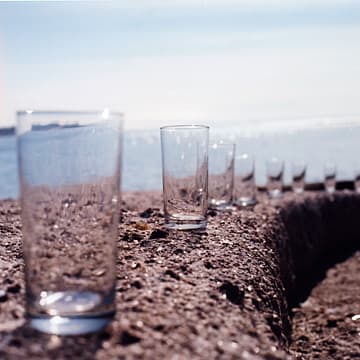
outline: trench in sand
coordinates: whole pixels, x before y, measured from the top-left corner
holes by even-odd
[[[354,320],[360,309],[358,292],[360,285],[357,272],[360,257],[356,251],[360,249],[360,228],[358,219],[360,215],[360,199],[358,195],[346,191],[342,194],[331,196],[320,196],[316,198],[305,198],[303,202],[291,203],[282,208],[281,214],[288,236],[288,243],[284,257],[288,257],[290,263],[283,259],[283,272],[290,264],[291,276],[284,276],[284,280],[292,327],[292,331],[289,335],[291,353],[296,356],[316,356],[323,358],[341,357],[349,353],[360,356],[360,340],[356,329],[360,326]]]

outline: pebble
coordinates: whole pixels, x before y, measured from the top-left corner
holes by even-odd
[[[136,327],[141,328],[145,327],[144,326],[144,325],[143,321],[140,320],[136,322]]]
[[[150,218],[152,216],[153,210],[152,208],[149,208],[139,214],[140,217],[145,218]]]
[[[106,270],[104,269],[100,269],[93,271],[93,275],[100,277],[101,276],[105,274]]]
[[[21,287],[20,285],[16,283],[16,284],[9,286],[7,290],[9,292],[15,294],[20,292]]]
[[[5,302],[8,298],[7,294],[5,290],[0,290],[0,302]]]
[[[236,355],[238,350],[239,344],[234,341],[230,341],[230,342],[219,340],[216,344],[217,349],[221,351],[219,352],[223,352]]]
[[[165,231],[160,229],[154,229],[150,235],[149,239],[153,239],[166,238],[168,236],[168,232]]]
[[[62,342],[60,337],[56,335],[52,335],[48,343],[47,347],[49,350],[53,350],[61,346]]]
[[[135,228],[139,230],[150,230],[151,228],[152,227],[148,224],[144,222],[138,222],[135,224]]]

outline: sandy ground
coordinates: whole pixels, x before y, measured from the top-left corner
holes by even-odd
[[[110,326],[98,334],[74,337],[63,337],[41,334],[28,328],[24,319],[24,290],[20,211],[18,202],[9,200],[1,201],[0,208],[0,358],[9,359],[113,359],[285,359],[300,356],[305,359],[343,359],[358,354],[359,338],[357,320],[351,320],[360,311],[351,304],[357,301],[360,285],[357,279],[359,257],[355,254],[349,261],[330,270],[328,278],[314,289],[308,300],[299,307],[299,303],[305,301],[313,287],[333,264],[348,257],[359,248],[360,229],[358,229],[356,213],[360,213],[360,199],[350,193],[343,192],[330,197],[321,193],[307,193],[301,197],[290,194],[276,203],[269,203],[264,196],[254,209],[222,213],[210,212],[208,227],[204,232],[167,231],[163,226],[161,193],[124,193],[119,233],[117,258],[116,315]],[[327,308],[342,309],[337,318]],[[294,321],[290,307],[294,307]],[[342,297],[345,288],[350,291]]]
[[[293,309],[294,316],[292,321],[293,331],[293,340],[291,346],[291,351],[294,356],[299,359],[319,358],[326,359],[360,359],[360,252],[358,252],[345,261],[338,264],[327,272],[326,278],[312,290],[311,294],[307,300],[298,307]]]

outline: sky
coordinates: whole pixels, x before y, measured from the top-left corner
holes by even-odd
[[[290,124],[316,117],[343,117],[360,114],[360,2],[356,0],[165,0],[122,0],[116,1],[82,1],[0,2],[0,127],[14,125],[16,111],[26,109],[61,110],[87,110],[108,108],[125,113],[126,129],[144,129],[179,123],[199,123],[222,127],[283,119]]]

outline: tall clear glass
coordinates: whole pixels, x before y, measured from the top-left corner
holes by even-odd
[[[301,194],[304,192],[305,186],[306,166],[305,162],[301,160],[294,160],[292,163],[291,169],[292,173],[292,188],[295,194]]]
[[[354,189],[356,193],[360,194],[360,172],[359,170],[355,170],[354,175]]]
[[[336,164],[332,162],[326,162],[324,165],[324,183],[325,191],[329,193],[334,193],[336,189],[336,175],[337,171]]]
[[[239,206],[243,207],[255,205],[256,203],[256,195],[255,172],[255,163],[254,158],[252,155],[245,153],[236,156],[235,161],[235,173],[234,196],[234,203]]]
[[[278,198],[282,197],[283,193],[283,183],[284,165],[284,161],[276,157],[272,157],[266,161],[267,188],[267,191],[270,198]]]
[[[201,229],[206,227],[206,216],[208,204],[208,153],[209,127],[200,125],[179,125],[177,126],[167,126],[160,129],[161,136],[162,156],[163,184],[164,209],[165,217],[165,226],[172,229],[188,230],[195,229]]]
[[[222,210],[227,208],[232,205],[233,190],[234,184],[234,166],[235,144],[219,142],[217,143],[210,144],[209,149],[209,207]]]
[[[31,326],[43,332],[65,335],[79,334],[96,331],[105,326],[113,317],[115,310],[115,297],[116,263],[119,209],[122,132],[123,115],[105,110],[101,112],[42,112],[26,111],[17,113],[17,135],[23,230],[23,251],[25,263],[26,303],[26,311]]]

